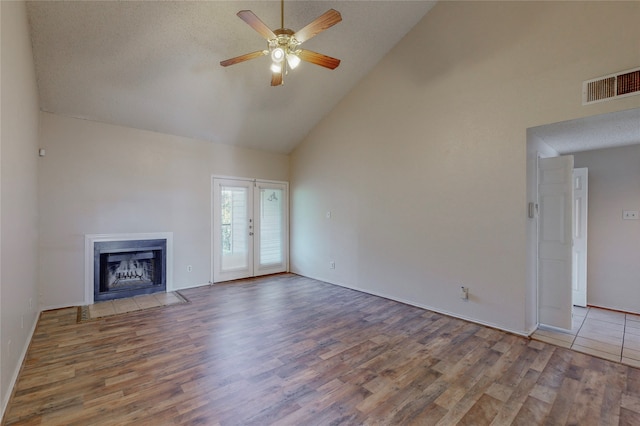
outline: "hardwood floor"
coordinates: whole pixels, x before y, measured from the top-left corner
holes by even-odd
[[[3,424],[88,425],[170,425],[174,424],[225,425],[323,425],[336,424],[499,425],[570,424],[589,425],[640,425],[640,370],[634,368],[369,295],[289,274],[181,291],[192,303],[125,314],[77,324],[75,307],[42,313]]]

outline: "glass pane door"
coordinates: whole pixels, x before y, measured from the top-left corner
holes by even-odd
[[[255,275],[261,275],[285,271],[287,270],[287,248],[288,244],[287,231],[287,193],[285,184],[258,182],[255,195],[256,217],[255,226],[260,231],[256,233],[254,253],[256,265]]]
[[[243,278],[253,275],[253,245],[251,240],[253,235],[252,204],[252,182],[246,181],[216,180],[214,182],[214,281],[222,281]]]
[[[248,197],[248,193],[247,188],[227,186],[221,186],[221,234],[222,238],[221,245],[222,260],[221,267],[222,271],[227,271],[247,268],[249,264],[248,258],[249,250],[249,238]]]
[[[218,282],[288,271],[288,187],[286,183],[280,183],[235,179],[213,179],[213,281]]]

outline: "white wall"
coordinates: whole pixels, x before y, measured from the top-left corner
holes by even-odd
[[[534,126],[640,106],[640,96],[583,107],[581,103],[581,81],[638,66],[640,53],[632,48],[640,37],[640,2],[440,2],[292,153],[292,271],[522,333],[530,331],[532,294],[527,243],[526,129]],[[470,287],[470,301],[464,302],[457,298],[460,284]],[[328,269],[329,260],[336,260],[336,270]],[[332,210],[332,219],[324,217],[327,210]]]
[[[1,99],[0,184],[1,188],[0,229],[0,398],[3,414],[37,318],[37,193],[38,103],[36,81],[25,7],[23,2],[4,2],[0,3],[1,23]]]
[[[588,239],[587,280],[587,304],[631,312],[640,313],[640,220],[622,220],[623,210],[640,210],[640,145],[591,151],[573,154],[575,167],[587,167],[589,171]]]
[[[267,153],[162,134],[43,113],[41,117],[41,146],[46,149],[46,156],[40,162],[39,200],[40,204],[40,284],[43,306],[47,308],[82,304],[84,297],[84,234],[160,232],[174,232],[174,288],[181,288],[206,284],[211,278],[211,174],[287,181],[289,172],[289,156]],[[193,272],[187,273],[187,265],[192,265]]]

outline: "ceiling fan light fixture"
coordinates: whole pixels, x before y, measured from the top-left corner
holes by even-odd
[[[285,57],[285,51],[281,47],[277,47],[272,50],[271,55],[272,61],[275,63],[279,63],[283,61]]]
[[[288,53],[286,57],[287,58],[287,62],[289,66],[292,70],[294,69],[300,64],[301,60],[295,53]]]
[[[274,62],[273,62],[270,67],[271,71],[274,73],[280,73],[282,70],[282,66],[280,63]]]
[[[306,61],[330,69],[334,69],[341,63],[338,59],[308,50],[298,49],[299,45],[343,20],[340,13],[334,9],[330,9],[297,32],[284,27],[284,0],[281,0],[281,28],[272,30],[250,10],[241,10],[236,14],[267,41],[267,49],[250,53],[219,62],[222,67],[232,65],[262,56],[270,55],[272,76],[271,85],[276,86],[283,85],[283,78],[289,71],[298,67],[301,61]]]

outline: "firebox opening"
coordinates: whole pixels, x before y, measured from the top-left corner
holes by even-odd
[[[120,241],[96,242],[94,248],[94,301],[108,300],[166,291],[166,240],[134,240],[130,241]]]

